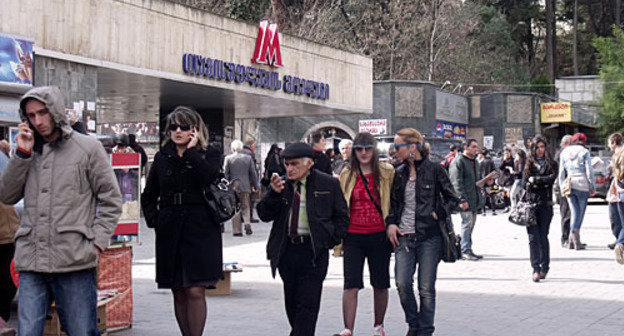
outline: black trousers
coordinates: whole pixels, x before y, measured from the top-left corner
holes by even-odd
[[[13,258],[15,247],[14,242],[9,244],[1,244],[0,247],[0,315],[5,321],[9,320],[11,312],[11,304],[16,292],[16,288],[12,280],[10,273],[10,264]]]
[[[314,336],[320,305],[323,282],[327,273],[329,258],[328,250],[323,250],[323,253],[314,260],[312,248],[310,243],[295,245],[288,243],[286,252],[280,261],[278,269],[284,285],[284,292],[286,312],[291,328],[290,336]]]
[[[530,257],[531,264],[534,272],[545,271],[549,270],[550,257],[549,250],[549,243],[548,236],[551,220],[553,216],[553,206],[541,205],[536,207],[537,225],[527,227],[528,237],[529,237]]]
[[[562,233],[561,240],[563,242],[568,241],[569,237],[570,229],[571,214],[569,205],[566,197],[558,196],[559,200],[559,206],[561,218],[561,229]]]

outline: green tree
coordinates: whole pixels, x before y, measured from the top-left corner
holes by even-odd
[[[621,131],[624,127],[624,31],[613,25],[613,37],[599,37],[594,40],[594,46],[598,51],[598,61],[600,65],[600,77],[604,84],[603,88],[604,90],[601,102],[603,110],[599,115],[599,121],[600,133],[605,136],[612,132]]]

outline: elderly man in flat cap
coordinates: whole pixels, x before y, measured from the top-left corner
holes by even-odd
[[[259,216],[264,222],[274,221],[266,247],[274,278],[277,269],[283,281],[286,311],[291,328],[290,336],[314,336],[319,311],[323,282],[327,273],[329,254],[328,250],[340,242],[347,230],[349,221],[346,203],[337,179],[329,175],[312,168],[314,151],[309,145],[302,143],[295,143],[288,146],[282,153],[286,168],[286,176],[282,177],[275,174],[271,177],[270,190],[257,206]]]

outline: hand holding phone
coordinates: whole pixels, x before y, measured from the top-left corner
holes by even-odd
[[[271,187],[276,193],[280,193],[283,191],[285,182],[277,173],[273,173],[271,177]]]
[[[34,145],[34,139],[33,130],[29,126],[28,122],[24,122],[18,125],[18,132],[16,140],[18,147],[27,151],[31,151]]]
[[[196,146],[198,142],[197,132],[196,131],[195,127],[194,126],[191,130],[191,134],[189,135],[190,139],[189,143],[187,145],[187,149],[189,149]]]

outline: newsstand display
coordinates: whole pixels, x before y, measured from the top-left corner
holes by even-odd
[[[111,332],[132,327],[133,298],[132,289],[132,246],[138,243],[139,239],[141,175],[140,153],[111,153],[111,165],[119,185],[122,201],[122,212],[117,226],[111,239],[111,246],[105,251],[100,254],[98,266],[98,301],[106,301],[106,331]]]

